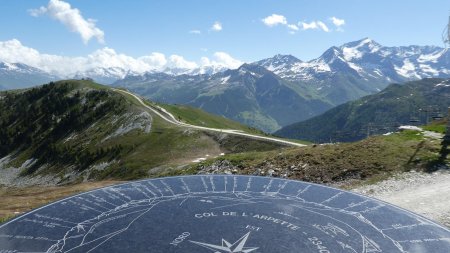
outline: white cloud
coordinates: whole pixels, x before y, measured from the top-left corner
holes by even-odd
[[[156,66],[153,66],[142,60],[131,57],[124,54],[119,54],[113,49],[107,47],[97,50],[93,53],[89,55],[86,58],[82,57],[86,65],[91,68],[100,67],[109,68],[114,67],[118,67],[130,70],[137,72],[144,72],[150,69],[156,68]]]
[[[215,52],[213,55],[213,60],[210,60],[210,59],[206,57],[202,57],[200,61],[200,67],[205,67],[222,68],[235,69],[242,65],[244,62],[241,61],[232,57],[232,56],[225,52]]]
[[[215,59],[216,60],[211,63],[214,64],[221,65],[232,69],[237,68],[243,64],[243,62],[232,57],[228,54],[224,52],[217,52],[213,55]]]
[[[42,6],[37,9],[32,9],[28,10],[29,14],[34,17],[37,17],[41,15],[46,13],[47,12],[47,8],[46,8]]]
[[[317,23],[320,29],[326,32],[329,32],[330,31],[328,27],[321,21],[317,21]]]
[[[86,19],[82,16],[80,11],[76,8],[72,8],[70,4],[66,2],[59,0],[50,0],[47,7],[42,6],[37,9],[33,9],[29,10],[30,15],[37,17],[46,14],[51,17],[57,20],[66,26],[70,30],[79,34],[85,44],[89,42],[89,39],[96,38],[99,43],[104,43],[104,33],[100,28],[96,27],[95,20],[91,19]]]
[[[188,32],[191,34],[201,34],[201,31],[199,30],[192,30]]]
[[[185,60],[184,57],[177,55],[171,55],[169,58],[169,63],[168,61],[167,67],[173,68],[190,69],[194,69],[198,67],[198,65],[194,62]]]
[[[342,32],[344,31],[342,27],[344,24],[345,26],[345,21],[344,19],[340,19],[335,17],[331,17],[330,19],[332,22],[337,28],[336,30]]]
[[[293,24],[288,24],[287,26],[290,30],[294,31],[298,31],[299,29],[297,25]]]
[[[201,57],[200,62],[202,66],[208,66],[212,65],[210,60],[208,59],[210,58],[205,57]]]
[[[333,17],[330,18],[330,19],[335,26],[338,27],[345,25],[345,21],[344,19],[340,19],[333,16]]]
[[[287,24],[287,20],[283,15],[273,14],[269,16],[268,16],[263,19],[262,20],[263,23],[268,26],[271,27],[278,25],[285,25]]]
[[[85,71],[89,69],[103,67],[107,68],[112,67],[118,67],[136,72],[144,72],[154,69],[158,69],[165,64],[165,58],[163,54],[157,53],[153,53],[148,56],[144,56],[137,59],[123,54],[119,54],[113,49],[107,47],[97,50],[90,54],[84,57],[68,57],[56,55],[43,54],[36,50],[22,45],[20,41],[14,39],[8,41],[0,42],[0,61],[15,63],[23,63],[63,77],[68,77],[80,71]]]
[[[223,28],[221,23],[217,21],[212,25],[211,29],[214,31],[221,31]]]
[[[77,57],[68,57],[57,55],[44,54],[32,48],[27,47],[21,44],[19,40],[14,39],[7,41],[0,41],[0,61],[11,63],[23,63],[59,76],[67,78],[72,77],[78,72],[83,72],[90,69],[97,68],[106,68],[117,67],[129,71],[140,73],[152,70],[162,71],[166,68],[172,68],[193,69],[206,66],[215,66],[229,68],[237,68],[244,63],[224,52],[217,52],[213,54],[213,61],[206,57],[202,57],[198,63],[190,61],[179,55],[172,55],[168,57],[161,53],[157,52],[136,58],[124,54],[118,53],[112,48],[105,47],[95,51],[87,56]]]
[[[329,32],[330,31],[326,24],[321,21],[313,21],[309,23],[303,22],[299,22],[299,26],[304,30],[321,30],[327,32]]]
[[[327,25],[323,22],[319,20],[320,21],[302,22],[298,22],[298,24],[290,24],[285,16],[277,14],[273,14],[266,17],[261,20],[265,25],[269,27],[273,27],[279,25],[286,26],[291,34],[294,34],[301,29],[304,30],[321,30],[327,32],[331,31]],[[343,31],[341,26],[345,25],[345,20],[334,17],[328,19],[337,27],[337,31]]]
[[[144,56],[143,56],[137,59],[140,60],[150,65],[153,69],[162,70],[163,67],[167,64],[167,60],[164,54],[156,52],[154,52],[150,54],[152,55]]]

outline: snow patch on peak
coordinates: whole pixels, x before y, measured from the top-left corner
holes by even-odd
[[[0,67],[3,69],[8,70],[16,70],[19,68],[14,64],[6,62],[1,63],[3,64],[0,63]]]
[[[357,48],[352,48],[344,47],[343,50],[344,59],[351,61],[351,60],[361,58],[363,54],[362,54],[361,50],[360,52]]]
[[[230,78],[231,77],[229,74],[228,76],[221,78],[221,84],[226,84]]]
[[[420,55],[417,60],[419,63],[428,62],[436,63],[440,57],[448,51],[447,47],[446,49],[441,50],[436,52],[432,52],[431,54]]]
[[[446,81],[443,81],[435,85],[435,87],[450,87],[450,83],[449,80],[444,80]]]
[[[366,53],[374,53],[381,49],[381,45],[380,45],[374,41],[368,38],[365,38],[365,39],[351,43],[346,44],[341,47],[345,60],[350,61],[355,59],[359,59]]]
[[[403,65],[401,67],[395,66],[394,67],[398,74],[403,76],[404,77],[409,78],[413,78],[420,79],[420,76],[417,74],[415,65],[410,61],[407,59],[403,61]]]

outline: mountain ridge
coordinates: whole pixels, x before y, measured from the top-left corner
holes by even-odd
[[[287,54],[285,55],[277,54],[272,57],[248,63],[262,66],[273,72],[283,78],[296,78],[295,75],[290,75],[283,72],[288,72],[286,68],[298,75],[302,74],[304,76],[309,72],[315,69],[318,73],[325,71],[330,71],[327,66],[319,66],[325,64],[332,62],[331,56],[333,51],[337,51],[339,57],[354,64],[358,64],[358,60],[362,59],[377,58],[374,54],[379,53],[385,57],[400,56],[415,59],[415,68],[418,69],[420,63],[425,64],[430,62],[435,63],[441,58],[448,64],[450,60],[450,53],[446,49],[436,46],[419,46],[415,45],[403,46],[384,46],[367,37],[362,39],[342,44],[341,46],[333,46],[328,49],[320,56],[314,59],[307,61],[303,61],[293,55]],[[168,67],[161,71],[153,70],[141,73],[134,72],[117,67],[97,67],[78,72],[70,76],[57,76],[61,79],[68,78],[90,78],[96,80],[103,80],[105,85],[124,78],[128,75],[144,75],[147,73],[155,73],[159,72],[177,76],[178,75],[213,75],[217,73],[223,72],[229,69],[222,65],[211,65],[213,64],[200,67],[190,68],[184,68]],[[426,69],[421,74],[421,78],[430,77],[440,77],[438,72],[428,66],[422,66]],[[397,69],[404,75],[403,78],[411,78],[415,76],[412,70],[409,74],[406,70],[401,71],[402,66],[398,65]],[[444,69],[445,74],[450,74],[449,69]],[[37,69],[48,74],[53,75],[42,69]],[[391,82],[398,81],[389,76]],[[15,63],[2,63],[5,64],[23,64],[19,62]],[[361,68],[361,66],[353,66],[356,70]],[[403,62],[397,60],[393,61],[398,64]]]
[[[15,89],[27,88],[33,86],[38,85],[52,81],[58,80],[58,77],[51,74],[43,70],[29,66],[25,64],[21,63],[15,63],[1,62],[0,60],[0,90]]]
[[[180,104],[184,104],[200,108],[209,112],[232,119],[267,132],[273,132],[287,125],[314,117],[333,107],[382,90],[390,83],[433,77],[450,77],[450,51],[439,47],[426,46],[386,47],[368,38],[331,47],[320,56],[309,61],[303,61],[291,55],[278,55],[251,63],[245,63],[235,69],[214,68],[210,69],[166,69],[166,72],[154,71],[143,73],[126,72],[122,69],[96,69],[90,74],[79,73],[77,77],[89,78],[98,74],[95,79],[110,83],[120,76],[124,78],[114,82],[111,86],[127,88],[157,102]]]
[[[255,131],[230,120],[222,121],[220,117],[183,107],[178,116],[182,119],[187,115],[202,122],[204,126],[195,128],[189,125],[171,123],[164,120],[154,111],[147,108],[145,103],[152,105],[152,102],[144,102],[124,92],[115,91],[111,88],[97,84],[89,80],[65,80],[27,89],[0,92],[0,175],[0,185],[64,184],[91,180],[116,179],[128,179],[175,174],[183,167],[200,158],[218,156],[224,153],[233,153],[245,151],[270,150],[288,145],[281,142],[275,143],[259,133],[260,138],[245,136],[247,130],[254,135]],[[235,133],[228,130],[208,131],[209,124],[221,128],[238,127],[240,131]]]
[[[450,106],[450,79],[441,79],[434,78],[407,82],[403,84],[393,83],[379,93],[363,97],[357,100],[348,102],[331,109],[322,114],[305,121],[292,124],[285,127],[275,132],[275,135],[287,138],[299,138],[310,141],[319,142],[353,141],[362,139],[372,134],[382,134],[391,131],[397,131],[397,127],[401,125],[418,124],[425,124],[430,121],[432,116],[444,116]]]

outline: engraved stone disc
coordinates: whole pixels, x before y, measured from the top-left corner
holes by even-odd
[[[0,253],[25,252],[123,252],[231,253],[274,253],[305,252],[322,253],[339,252],[358,253],[381,252],[421,252],[450,253],[450,231],[423,217],[380,201],[329,187],[297,181],[263,177],[224,175],[203,176],[186,176],[144,180],[103,188],[64,199],[32,211],[0,226]]]

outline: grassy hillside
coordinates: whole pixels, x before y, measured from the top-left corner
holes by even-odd
[[[59,183],[110,178],[124,180],[153,176],[167,175],[199,158],[218,156],[222,153],[229,153],[253,150],[267,150],[279,148],[277,144],[253,140],[220,133],[213,133],[176,126],[164,121],[142,106],[134,98],[113,91],[107,87],[88,81],[71,80],[52,83],[31,89],[0,93],[0,157],[4,159],[0,160],[0,184],[33,184],[32,178],[42,178],[37,183]],[[218,118],[197,110],[167,106],[187,119],[221,128],[232,128],[239,125],[243,131],[249,129],[226,119],[223,126]]]
[[[264,145],[259,142],[249,143],[249,140],[227,139],[223,145],[236,147],[240,146],[242,153],[231,153],[224,156],[209,159],[201,163],[182,167],[176,170],[167,170],[162,175],[171,175],[205,173],[225,173],[259,175],[264,176],[284,177],[319,183],[338,185],[344,188],[377,182],[398,173],[411,170],[430,170],[439,155],[440,141],[436,139],[430,138],[417,131],[406,131],[385,136],[379,136],[352,143],[345,143],[330,145],[314,145],[299,149],[292,148],[288,149],[257,152],[258,151],[245,152],[247,145]],[[40,187],[0,188],[0,223],[20,213],[72,194],[98,187],[116,183],[118,181],[102,181],[51,187]],[[446,162],[450,164],[450,156]]]
[[[223,117],[208,113],[200,109],[185,105],[179,105],[157,104],[164,108],[175,116],[178,120],[189,124],[201,126],[206,127],[222,129],[233,129],[240,130],[251,133],[260,134],[264,134],[263,132],[257,129],[246,126],[239,123]]]
[[[450,81],[443,79],[425,79],[417,81],[409,82],[403,84],[392,84],[378,94],[367,96],[357,100],[343,104],[328,111],[323,114],[308,120],[290,125],[283,128],[274,134],[288,138],[296,138],[316,142],[321,142],[352,141],[362,139],[370,135],[384,133],[395,130],[400,124],[411,124],[411,118],[416,118],[418,122],[412,124],[426,124],[427,121],[431,121],[433,116],[439,112],[444,115],[447,113],[447,109],[450,105]]]
[[[250,152],[235,154],[231,154],[204,162],[190,167],[185,173],[230,173],[282,177],[318,183],[342,183],[349,184],[374,182],[388,177],[397,173],[412,170],[433,170],[439,156],[440,140],[424,136],[420,131],[405,131],[384,136],[376,136],[356,142],[327,145],[313,145],[298,149],[288,149],[280,151],[256,152]],[[446,163],[450,163],[449,156]]]

